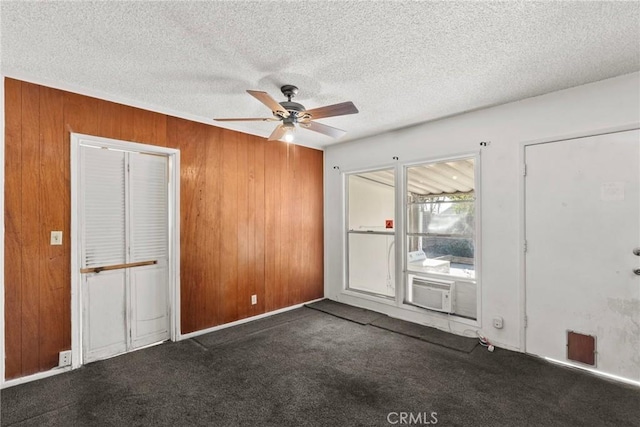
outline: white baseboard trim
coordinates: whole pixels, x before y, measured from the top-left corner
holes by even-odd
[[[303,307],[306,304],[314,303],[325,298],[320,298],[280,309],[247,318],[232,322],[197,331],[185,334],[181,334],[178,338],[179,341],[192,338],[209,333],[246,323],[268,317],[285,312]]]
[[[519,347],[497,341],[493,339],[489,339],[490,343],[495,346],[494,347],[512,351],[514,352],[523,353],[523,354],[526,352],[522,351]]]
[[[1,384],[0,389],[3,389],[26,383],[38,380],[57,375],[62,373],[71,371],[72,370],[71,366],[66,366],[64,367],[57,367],[50,370],[10,380],[6,380]]]
[[[635,386],[640,388],[640,381],[632,379],[622,377],[604,372],[585,366],[581,366],[570,362],[558,360],[551,358],[547,357],[543,357],[532,355],[539,358],[544,360],[550,363],[573,369],[579,370],[598,377],[606,378],[610,380],[627,384]]]
[[[191,338],[211,332],[235,326],[275,315],[302,307],[307,304],[319,301],[325,298],[320,298],[266,313],[217,326],[179,336],[178,341]],[[15,379],[5,381],[0,385],[0,389],[8,388],[14,386],[42,379],[73,370],[71,366],[65,367],[58,367],[48,371],[40,372],[35,374],[22,377]],[[155,343],[136,349],[139,350],[161,344],[161,342]]]

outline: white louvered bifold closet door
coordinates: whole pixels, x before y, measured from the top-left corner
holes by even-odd
[[[115,269],[98,271],[86,270],[83,276],[83,347],[85,362],[102,359],[138,347],[169,338],[168,251],[168,157],[85,146],[81,146],[81,174],[80,178],[81,206],[81,268],[111,267]],[[154,262],[150,265],[130,267],[131,263]]]
[[[129,160],[130,170],[130,222],[131,226],[130,255],[130,262],[142,262],[150,260],[156,260],[160,262],[168,257],[168,233],[167,222],[168,218],[167,181],[167,158],[162,156],[132,153]]]
[[[168,157],[138,153],[129,153],[129,178],[130,258],[129,262],[156,261],[157,264],[131,269],[130,278],[131,323],[131,340],[134,348],[160,341],[169,338],[168,250]]]
[[[81,206],[81,268],[102,267],[126,263],[126,152],[81,146],[81,174],[80,178]],[[128,346],[128,333],[126,313],[127,297],[127,274],[125,269],[82,274],[83,324],[83,351],[85,363],[98,360],[127,351]]]
[[[125,152],[89,147],[81,147],[81,168],[84,201],[82,223],[83,238],[82,253],[82,268],[100,267],[118,264],[124,264],[126,260],[126,219]]]

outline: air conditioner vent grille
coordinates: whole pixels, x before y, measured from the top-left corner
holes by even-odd
[[[436,281],[430,280],[426,278],[409,275],[409,279],[411,288],[411,302],[415,305],[425,308],[442,312],[453,313],[455,308],[453,291],[455,282]]]
[[[418,286],[429,287],[427,288],[437,289],[441,290],[448,291],[451,289],[451,284],[443,284],[436,282],[432,282],[422,279],[414,278],[413,283],[413,285]]]

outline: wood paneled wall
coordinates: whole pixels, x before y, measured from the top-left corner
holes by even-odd
[[[5,277],[6,379],[15,378],[57,367],[59,352],[70,348],[70,132],[74,132],[181,149],[181,331],[187,333],[323,297],[323,152],[286,144],[127,106],[11,79],[5,80]],[[63,246],[49,246],[49,232],[63,230]],[[257,295],[258,303],[251,305],[251,295]]]

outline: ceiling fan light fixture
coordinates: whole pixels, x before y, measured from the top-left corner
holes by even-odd
[[[290,143],[294,141],[294,136],[293,131],[287,131],[284,136],[283,138],[285,142]]]
[[[288,143],[290,143],[294,141],[295,137],[295,125],[292,123],[283,123],[282,127],[286,130],[283,136],[283,140]]]

